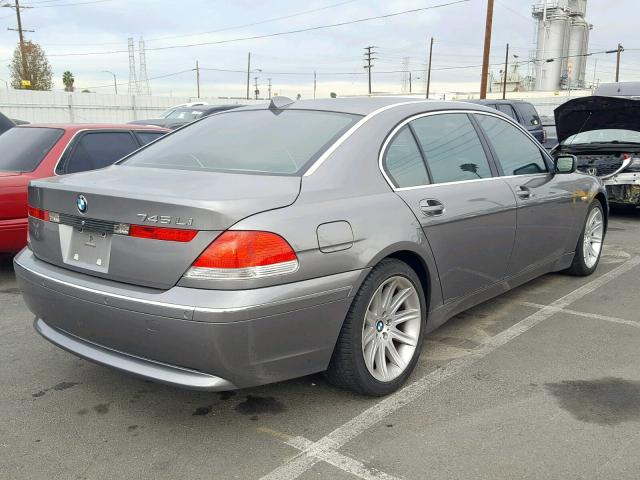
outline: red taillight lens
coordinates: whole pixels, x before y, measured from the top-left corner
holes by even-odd
[[[291,246],[280,236],[271,232],[253,231],[227,231],[218,237],[200,256],[184,276],[191,278],[216,279],[229,279],[256,278],[294,272],[298,267],[297,257]]]
[[[36,218],[45,221],[49,221],[49,212],[44,210],[39,209],[31,206],[29,206],[28,209],[28,215],[34,218]]]
[[[181,242],[190,242],[197,235],[198,231],[196,230],[178,229],[159,227],[150,227],[138,225],[130,225],[129,232],[129,236],[134,237],[158,240]]]

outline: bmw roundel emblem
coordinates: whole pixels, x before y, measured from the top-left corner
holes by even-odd
[[[88,207],[88,203],[86,198],[84,197],[86,196],[79,194],[76,199],[76,204],[79,212],[82,213],[86,213]]]

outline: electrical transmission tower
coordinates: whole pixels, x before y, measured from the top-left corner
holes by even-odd
[[[373,66],[372,61],[376,59],[373,55],[374,54],[373,49],[378,48],[374,46],[369,46],[364,48],[365,52],[364,56],[365,64],[364,68],[368,71],[368,92],[370,96],[372,92],[371,74],[371,70]]]
[[[402,80],[401,93],[408,93],[410,90],[409,81],[409,75],[410,57],[403,57],[402,64]]]
[[[140,37],[139,44],[139,51],[140,73],[140,79],[138,85],[138,89],[140,94],[145,95],[151,95],[150,85],[147,73],[145,45],[142,37]]]
[[[129,66],[129,76],[128,93],[131,95],[135,95],[139,93],[139,88],[136,73],[136,67],[134,45],[134,39],[130,37],[128,40]]]

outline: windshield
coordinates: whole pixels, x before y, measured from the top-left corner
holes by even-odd
[[[286,175],[297,175],[316,159],[350,127],[359,120],[360,116],[332,112],[295,110],[252,110],[248,111],[233,111],[208,117],[172,134],[129,157],[123,163],[130,166],[136,166],[230,172],[247,172]]]
[[[613,142],[622,143],[640,143],[640,132],[631,130],[619,129],[602,129],[583,132],[570,136],[562,142],[562,145],[584,144],[595,143],[609,143]]]
[[[0,135],[0,171],[19,172],[30,172],[36,169],[40,163],[62,136],[64,131],[60,129],[28,127],[15,127]]]

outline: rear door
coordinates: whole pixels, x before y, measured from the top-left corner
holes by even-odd
[[[384,153],[383,167],[396,192],[412,210],[420,222],[435,256],[445,303],[487,288],[501,280],[505,274],[515,238],[515,200],[509,186],[499,179],[473,124],[466,113],[443,113],[421,115],[397,128]]]
[[[555,261],[571,247],[567,245],[575,216],[572,210],[574,196],[572,191],[573,183],[553,174],[550,160],[543,151],[542,147],[515,124],[495,115],[478,112],[474,116],[484,132],[502,176],[515,195],[518,207],[516,240],[512,257],[507,273],[511,276]]]
[[[63,157],[56,170],[56,174],[67,174],[93,170],[106,167],[139,148],[139,143],[130,131],[89,131],[80,133],[69,150]]]

